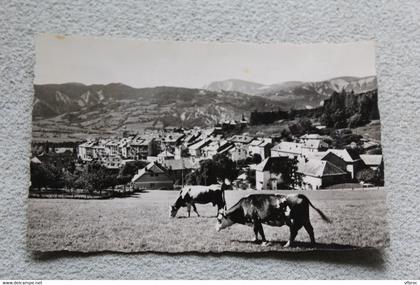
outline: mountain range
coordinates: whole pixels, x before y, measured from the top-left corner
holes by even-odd
[[[233,91],[212,91],[201,89],[196,89],[173,87],[133,88],[124,84],[86,85],[76,83],[61,84],[35,85],[35,93],[33,105],[33,135],[39,137],[49,133],[59,134],[66,133],[112,133],[124,131],[139,131],[148,127],[161,127],[172,126],[179,127],[210,126],[221,121],[227,120],[240,119],[243,114],[247,115],[253,109],[268,110],[287,109],[287,104],[261,97],[253,96]]]
[[[135,131],[150,127],[181,126],[187,127],[200,126],[209,126],[221,121],[241,118],[242,114],[249,115],[251,111],[256,110],[264,111],[281,109],[285,110],[317,107],[330,97],[334,91],[349,90],[359,93],[376,89],[376,77],[361,78],[351,77],[341,77],[319,82],[288,82],[270,85],[266,85],[234,79],[210,83],[202,89],[196,89],[164,86],[148,88],[135,88],[119,83],[87,85],[77,83],[34,85],[35,92],[33,104],[33,132],[39,136],[45,135],[45,133],[68,134],[92,132],[103,133],[127,130]]]
[[[221,81],[216,81],[204,86],[203,89],[214,91],[235,91],[283,102],[294,108],[310,108],[318,106],[326,99],[330,97],[335,92],[340,92],[344,90],[348,92],[352,91],[356,94],[368,92],[377,89],[377,81],[376,76],[360,77],[351,77],[341,77],[333,78],[328,80],[313,82],[289,81],[276,84],[266,85],[258,83],[236,79],[232,79]]]

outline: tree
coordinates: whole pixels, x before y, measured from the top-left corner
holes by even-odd
[[[261,155],[257,154],[253,154],[251,157],[247,157],[247,158],[242,160],[238,160],[236,163],[236,168],[242,168],[246,167],[251,164],[259,164],[262,160]]]
[[[381,178],[380,175],[380,171],[376,171],[369,168],[368,168],[361,170],[356,173],[356,179],[361,182],[374,184],[375,185],[379,185],[380,183]]]
[[[30,166],[31,184],[31,189],[35,189],[37,188],[38,190],[43,187],[46,187],[48,183],[49,175],[44,167],[40,164],[31,162]]]
[[[187,184],[198,185],[209,185],[214,184],[218,182],[218,180],[223,180],[227,179],[232,181],[238,177],[238,171],[234,162],[226,156],[218,154],[211,159],[204,160],[200,162],[200,168],[186,176],[186,180]]]
[[[187,185],[201,185],[205,182],[202,183],[202,177],[199,170],[196,170],[186,175],[185,180]]]
[[[346,113],[343,109],[339,108],[332,114],[331,118],[334,123],[334,128],[338,129],[347,127],[347,120]]]
[[[317,129],[312,126],[312,122],[308,119],[306,118],[301,118],[295,123],[289,125],[289,129],[292,134],[296,136],[300,136],[305,134],[308,133],[317,133],[318,131]]]
[[[321,115],[320,120],[321,124],[322,124],[328,128],[334,127],[333,126],[334,124],[332,118],[331,119],[331,114],[327,111],[326,111]]]
[[[283,181],[285,185],[290,187],[294,190],[297,185],[301,185],[302,181],[302,177],[301,173],[298,173],[298,168],[297,163],[298,165],[298,160],[295,158],[291,159],[287,159],[287,166],[285,170],[282,174],[283,174]]]
[[[143,169],[148,163],[145,161],[130,161],[123,165],[120,169],[116,177],[117,181],[115,181],[114,185],[117,184],[125,184],[129,183],[135,174],[137,173],[139,169]]]
[[[39,189],[43,187],[53,188],[57,188],[62,187],[63,183],[61,171],[52,165],[47,163],[35,163],[31,162],[30,166],[31,174],[31,188],[37,188]]]
[[[154,156],[158,154],[158,149],[156,141],[153,138],[148,144],[148,156]]]
[[[200,184],[209,185],[217,183],[216,169],[216,165],[214,161],[210,160],[204,160],[200,165],[200,174],[201,178],[197,179],[197,184],[200,183]]]
[[[343,134],[335,134],[333,137],[333,144],[335,148],[341,149],[346,148],[346,146],[354,142],[358,145],[360,145],[362,136],[360,135],[355,134],[351,133],[345,133]]]
[[[281,138],[286,141],[290,141],[292,140],[290,131],[288,129],[284,128],[281,132]]]
[[[286,188],[290,188],[294,189],[296,185],[300,185],[302,181],[302,177],[300,173],[298,173],[298,169],[297,165],[298,161],[296,158],[291,159],[287,157],[286,162],[286,164],[284,160],[273,160],[270,167],[272,173],[276,174],[277,175],[281,174],[282,180],[282,181],[281,185]]]
[[[237,178],[238,174],[238,170],[237,170],[235,162],[226,156],[221,154],[216,154],[213,158],[215,165],[215,174],[218,179],[223,180],[227,179],[231,181],[232,181]]]
[[[131,177],[135,175],[139,169],[141,169],[147,166],[148,162],[144,161],[132,161],[125,163],[120,169],[118,175],[120,177],[127,176],[131,176]]]
[[[362,125],[362,119],[360,114],[358,113],[355,114],[349,118],[348,123],[348,127],[350,128],[354,128],[359,126]]]
[[[87,165],[84,170],[79,177],[76,182],[77,185],[82,188],[87,190],[89,193],[93,194],[94,191],[99,191],[101,194],[104,189],[109,187],[117,185],[119,181],[116,174],[110,174],[105,167],[95,162]]]
[[[261,155],[256,153],[255,155],[254,153],[250,160],[250,164],[257,164],[261,163],[262,160]]]
[[[69,171],[64,171],[62,176],[63,178],[63,185],[68,189],[74,188],[75,186],[76,176],[74,175]]]
[[[303,119],[299,119],[298,123],[302,129],[304,133],[311,131],[313,129],[312,124],[312,123],[309,119],[305,118],[301,118]]]

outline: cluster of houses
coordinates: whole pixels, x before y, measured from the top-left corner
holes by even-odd
[[[235,162],[257,155],[261,157],[261,163],[247,166],[255,171],[255,185],[249,186],[258,190],[269,189],[276,189],[282,181],[281,174],[276,174],[272,166],[276,163],[287,163],[287,159],[297,159],[297,171],[301,178],[300,184],[294,186],[299,189],[312,190],[320,189],[333,185],[354,181],[357,171],[367,167],[375,170],[384,166],[382,155],[359,155],[357,150],[350,148],[342,149],[330,149],[331,137],[314,134],[306,134],[292,142],[285,141],[277,142],[271,137],[255,137],[244,134],[225,137],[220,129],[216,128],[203,129],[199,128],[186,130],[164,130],[116,138],[90,140],[78,146],[77,155],[79,159],[86,162],[94,160],[99,161],[108,169],[119,168],[129,161],[140,160],[145,160],[150,163],[143,169],[139,170],[132,180],[132,185],[137,188],[150,189],[172,189],[175,183],[184,184],[184,178],[186,174],[199,168],[202,160],[211,159],[217,154],[225,155]],[[246,175],[242,174],[237,180],[247,179]],[[367,141],[368,147],[371,147],[372,142]]]
[[[301,175],[302,179],[301,184],[299,188],[305,190],[315,190],[324,188],[333,185],[342,184],[355,181],[356,173],[365,168],[369,168],[376,170],[383,167],[383,159],[382,154],[371,154],[359,155],[359,151],[352,146],[342,149],[329,148],[330,137],[317,134],[305,134],[296,142],[280,142],[271,149],[271,156],[268,160],[273,159],[277,159],[285,157],[297,159],[297,173]],[[267,170],[262,170],[268,178],[260,179],[256,186],[258,189],[275,188],[274,182],[270,184],[270,176]],[[380,146],[376,142],[374,146]]]

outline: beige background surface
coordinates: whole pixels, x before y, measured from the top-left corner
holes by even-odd
[[[420,154],[418,150],[420,135],[419,126],[420,90],[420,5],[417,0],[397,1],[250,1],[81,1],[33,1],[1,0],[0,5],[0,174],[1,191],[0,211],[0,279],[107,278],[257,278],[261,279],[334,278],[397,278],[401,279],[420,278],[418,269],[420,258],[419,218],[418,214],[420,198],[419,179]],[[29,150],[31,134],[31,105],[33,97],[34,43],[35,33],[53,33],[123,37],[166,40],[234,41],[257,42],[338,42],[377,39],[377,67],[385,158],[391,240],[391,248],[381,251],[254,255],[216,255],[118,254],[112,253],[90,254],[65,253],[49,255],[35,255],[26,250],[25,244],[27,189],[29,181]]]

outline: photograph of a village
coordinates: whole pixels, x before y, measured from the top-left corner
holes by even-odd
[[[338,44],[272,44],[268,45],[146,41],[43,35],[36,38],[36,56],[28,213],[28,248],[34,251],[204,252],[239,252],[329,250],[345,250],[383,247],[389,245],[384,185],[384,159],[382,150],[374,42],[361,42]]]

